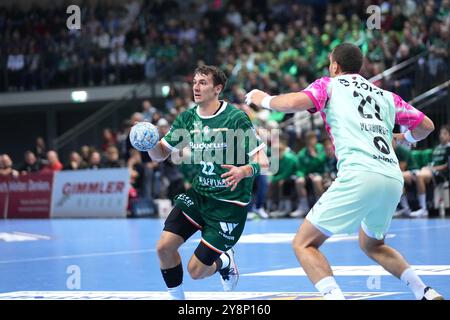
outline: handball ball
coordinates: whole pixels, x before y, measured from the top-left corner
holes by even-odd
[[[139,151],[144,152],[153,149],[159,140],[159,135],[157,127],[149,122],[140,122],[135,124],[131,129],[129,138],[132,146]]]

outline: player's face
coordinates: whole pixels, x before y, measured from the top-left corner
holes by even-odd
[[[334,61],[332,57],[332,55],[330,52],[329,57],[329,71],[330,77],[335,77],[337,73],[337,62]]]
[[[450,142],[450,134],[446,129],[442,129],[440,130],[440,134],[439,136],[441,144],[446,144]]]
[[[205,75],[203,74],[195,74],[193,81],[193,88],[194,102],[197,104],[206,103],[213,100],[218,98],[219,94],[220,94],[221,86],[214,86],[213,80],[212,78],[212,74]]]

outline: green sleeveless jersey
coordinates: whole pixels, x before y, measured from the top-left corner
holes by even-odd
[[[242,179],[235,190],[231,193],[231,187],[227,187],[221,175],[229,170],[220,166],[224,164],[239,166],[247,165],[256,153],[265,146],[257,134],[247,114],[224,101],[220,101],[222,105],[216,114],[209,116],[201,116],[198,111],[199,105],[178,115],[168,133],[160,141],[173,151],[181,150],[190,152],[190,156],[184,159],[183,163],[191,166],[194,173],[192,188],[199,194],[219,200],[234,203],[240,205],[247,205],[251,199],[253,183],[253,177]]]

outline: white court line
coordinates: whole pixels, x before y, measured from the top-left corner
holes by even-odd
[[[26,259],[8,260],[0,261],[0,264],[18,263],[25,262],[43,261],[54,260],[67,259],[78,258],[91,257],[108,256],[121,255],[132,254],[136,254],[150,252],[155,252],[157,249],[144,249],[142,250],[125,251],[107,252],[103,252],[87,254],[71,255],[56,256],[44,257],[32,258]]]
[[[407,231],[413,230],[417,230],[434,229],[439,229],[450,228],[450,224],[446,225],[441,225],[431,226],[417,227],[399,228],[393,228],[388,231],[389,232]]]
[[[385,269],[378,265],[367,265],[355,266],[332,266],[333,274],[336,276],[391,276]],[[412,265],[411,267],[415,270],[418,275],[449,276],[450,274],[450,265]],[[304,269],[300,267],[289,268],[267,271],[250,273],[242,274],[242,276],[265,276],[263,277],[272,276],[306,276]]]
[[[14,299],[27,300],[167,300],[169,297],[167,291],[16,291],[14,292],[0,293],[0,300],[10,300]],[[320,292],[242,292],[237,291],[233,292],[185,292],[187,300],[245,300],[249,299],[270,300],[316,299],[322,299]],[[347,299],[352,300],[363,300],[391,296],[405,293],[403,292],[343,292]]]

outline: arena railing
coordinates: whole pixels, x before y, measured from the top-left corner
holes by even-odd
[[[128,103],[128,100],[136,97],[145,90],[148,90],[148,83],[142,83],[137,85],[122,96],[119,100],[115,100],[108,103],[100,109],[85,119],[80,122],[72,128],[68,130],[53,140],[53,147],[56,151],[60,149],[76,139],[87,131],[92,128],[101,121],[114,113],[118,109],[122,107]]]

